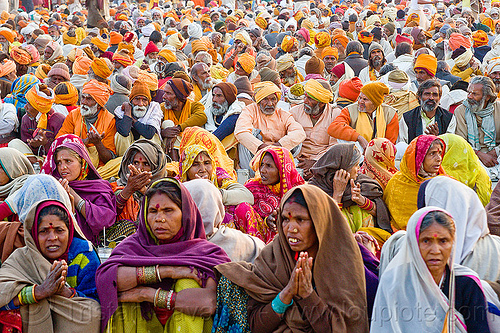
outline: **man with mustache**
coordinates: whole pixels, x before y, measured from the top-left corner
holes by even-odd
[[[194,101],[199,102],[212,90],[213,86],[213,81],[211,77],[210,67],[206,64],[202,62],[194,64],[191,70],[191,78],[193,83],[194,91],[195,96]],[[205,103],[202,102],[206,108],[211,101],[211,99],[207,101],[205,98]]]
[[[123,155],[128,147],[136,140],[143,138],[153,141],[161,145],[160,133],[163,114],[159,103],[151,101],[151,94],[149,88],[142,82],[138,80],[133,84],[129,98],[129,102],[125,102],[114,110],[117,134],[115,137],[115,143],[118,155]]]
[[[424,82],[419,86],[417,94],[421,105],[405,113],[399,123],[399,137],[398,141],[407,143],[408,144],[416,137],[423,134],[432,135],[440,135],[446,133],[454,133],[456,126],[456,119],[452,113],[444,109],[439,106],[442,93],[441,83],[433,78]]]
[[[455,116],[457,119],[456,134],[462,137],[470,143],[476,154],[481,161],[487,168],[488,173],[492,179],[498,178],[499,164],[498,160],[500,144],[500,103],[497,99],[496,87],[492,80],[488,77],[482,76],[475,76],[469,81],[468,94],[467,99],[455,111]]]
[[[252,156],[256,154],[259,150],[271,145],[281,146],[289,150],[295,147],[304,141],[306,135],[303,128],[293,117],[291,113],[276,106],[281,97],[281,89],[271,82],[267,81],[254,84],[255,95],[254,96],[256,103],[253,103],[244,108],[239,117],[234,132],[235,136],[240,144],[239,149],[240,167],[249,169],[249,163]]]
[[[362,69],[359,76],[364,85],[365,84],[371,81],[376,81],[380,77],[379,72],[381,68],[386,62],[384,53],[383,48],[379,43],[372,42],[369,48],[368,66]]]
[[[334,109],[330,103],[334,100],[330,85],[324,80],[309,79],[304,86],[304,103],[289,109],[295,120],[303,127],[306,134],[306,138],[302,144],[301,150],[298,156],[299,162],[298,167],[304,170],[304,176],[306,179],[311,178],[310,169],[323,153],[336,143],[336,139],[328,135],[328,127],[340,113],[340,109]]]
[[[76,109],[69,113],[57,135],[56,138],[66,134],[73,134],[80,137],[86,146],[94,166],[102,166],[112,159],[116,157],[116,151],[114,139],[116,132],[115,117],[105,109],[105,105],[111,95],[112,91],[107,84],[92,79],[83,86],[81,93],[80,104],[80,108]]]
[[[283,55],[277,59],[277,64],[276,69],[280,75],[281,81],[285,86],[290,87],[297,83],[302,82],[304,77],[300,74],[295,66],[294,58],[291,54],[287,53],[287,54]]]

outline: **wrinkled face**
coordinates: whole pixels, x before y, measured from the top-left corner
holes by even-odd
[[[469,85],[467,98],[469,102],[469,103],[474,104],[480,103],[483,99],[483,88],[481,84],[471,84],[473,85]]]
[[[165,93],[164,92],[163,99],[164,105],[166,109],[175,109],[179,105],[179,101],[171,87],[167,84],[164,89]]]
[[[147,97],[145,96],[139,95],[134,97],[131,102],[133,106],[142,106],[147,108],[149,106],[149,102]]]
[[[417,82],[420,84],[425,81],[434,78],[428,72],[422,69],[418,68],[416,69],[414,69],[416,76]]]
[[[443,147],[438,143],[433,143],[426,154],[426,155],[423,162],[423,167],[424,171],[428,173],[437,174],[441,165],[442,161]]]
[[[210,69],[206,64],[202,64],[200,68],[199,66],[195,77],[197,77],[197,81],[199,85],[203,86],[203,89],[206,90],[205,88],[212,88],[210,87],[206,87],[207,85],[211,85],[211,76]]]
[[[337,64],[337,59],[332,55],[327,55],[329,56],[325,56],[323,59],[325,65],[325,69],[329,72],[331,71],[333,67]]]
[[[38,227],[38,240],[41,253],[46,259],[53,260],[60,258],[65,253],[68,246],[69,238],[69,230],[65,223],[57,215],[46,215],[41,220]]]
[[[333,47],[338,48],[336,49],[340,52],[338,53],[343,53],[345,49],[341,42],[337,39],[335,39],[332,44]]]
[[[49,59],[52,55],[54,51],[50,47],[46,47],[44,51],[44,56],[45,60]]]
[[[152,17],[154,21],[161,21],[161,14],[156,12],[155,12]]]
[[[177,235],[182,226],[182,211],[165,193],[158,193],[153,195],[149,201],[147,211],[147,222],[152,232],[157,239],[161,241],[166,241],[171,239]]]
[[[391,36],[391,33],[389,29],[384,26],[383,30],[386,36]]]
[[[137,21],[137,27],[140,28],[144,27],[145,23],[146,22],[142,19],[141,19]]]
[[[496,87],[496,91],[499,92],[500,92],[500,71],[496,71],[489,74],[488,77],[490,77],[494,83]]]
[[[60,35],[59,31],[55,28],[49,28],[48,31],[48,33],[52,38],[54,40],[58,39]]]
[[[360,112],[365,112],[369,113],[373,112],[376,108],[372,101],[363,93],[361,92],[358,98],[358,108]]]
[[[350,179],[355,180],[357,179],[358,175],[359,168],[359,164],[357,164],[354,166],[349,170],[348,171],[350,175]]]
[[[70,181],[76,180],[80,176],[82,167],[80,160],[70,153],[69,149],[63,149],[57,153],[56,158],[56,163],[57,169],[61,177]]]
[[[141,152],[137,152],[134,156],[134,157],[132,161],[132,165],[133,165],[140,171],[146,171],[151,172],[152,170],[151,166],[146,158]]]
[[[420,253],[427,267],[431,273],[439,273],[443,272],[450,257],[453,246],[453,237],[448,229],[435,222],[421,232],[418,240]]]
[[[3,167],[0,166],[0,186],[2,186],[10,182],[10,180],[7,174],[3,168]]]
[[[500,34],[500,24],[496,24],[495,26],[495,30],[496,34]]]
[[[261,162],[259,167],[259,171],[261,176],[262,182],[265,185],[273,185],[277,184],[280,180],[279,170],[278,169],[271,154],[266,153]]]
[[[320,115],[323,111],[325,106],[325,103],[321,103],[317,101],[312,98],[307,94],[305,94],[304,101],[304,109],[305,113],[314,117],[316,117]]]
[[[63,76],[59,75],[51,75],[50,78],[51,82],[55,85],[56,85],[62,82],[66,82],[66,80]]]
[[[286,202],[283,208],[282,215],[282,226],[284,234],[286,237],[287,242],[292,250],[296,252],[307,251],[309,255],[315,256],[319,245],[318,240],[314,226],[308,210],[307,208],[295,202]]]
[[[147,57],[149,61],[153,61],[153,62],[157,60],[158,56],[158,52],[152,52],[148,54]]]
[[[261,100],[258,104],[261,112],[266,115],[272,115],[275,111],[278,102],[278,98],[276,94],[272,94]]]
[[[199,179],[206,179],[210,180],[210,176],[211,176],[213,171],[212,162],[209,156],[204,152],[198,154],[189,170],[187,172],[187,176],[188,180]]]
[[[4,43],[9,42],[7,40],[4,36],[0,35],[0,43]]]
[[[290,31],[290,32],[294,33],[295,31],[296,30],[294,25],[289,25],[288,27],[287,25],[286,31]]]
[[[212,100],[214,103],[218,103],[219,105],[223,104],[226,100],[222,91],[219,87],[214,87],[212,91]]]

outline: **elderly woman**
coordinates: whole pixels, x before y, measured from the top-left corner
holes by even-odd
[[[349,224],[353,233],[357,232],[361,229],[369,233],[382,243],[390,236],[391,229],[388,210],[382,199],[383,192],[382,188],[378,182],[365,175],[358,173],[361,156],[360,152],[353,143],[340,143],[333,146],[324,154],[320,158],[311,169],[313,176],[308,183],[319,187],[335,200]]]
[[[230,327],[250,330],[254,332],[284,332],[288,331],[305,332],[367,332],[368,328],[366,304],[366,296],[362,257],[348,225],[334,201],[319,188],[308,185],[301,185],[289,191],[284,197],[281,203],[279,220],[277,224],[279,236],[264,248],[254,264],[240,263],[230,263],[215,267],[223,276],[220,282],[218,298],[218,311],[214,320],[214,332],[228,332]],[[339,250],[344,254],[338,257]],[[235,284],[239,288],[230,288]]]
[[[364,160],[362,165],[359,170],[359,173],[367,176],[377,181],[384,190],[388,182],[397,171],[395,164],[396,147],[391,141],[385,138],[375,138],[369,142],[364,154]]]
[[[486,319],[487,305],[477,274],[469,269],[454,263],[453,249],[455,241],[455,223],[447,211],[430,206],[419,210],[412,215],[408,223],[406,237],[402,238],[403,242],[401,249],[382,274],[375,301],[371,332],[409,332],[413,331],[426,332],[490,332]],[[406,320],[396,320],[403,315]]]
[[[384,191],[384,200],[389,210],[392,217],[391,223],[394,230],[404,230],[408,221],[411,216],[417,209],[417,196],[420,185],[427,179],[440,175],[444,175],[445,172],[441,165],[445,150],[445,145],[442,139],[432,135],[421,135],[412,140],[405,152],[400,165],[400,170],[389,181]]]
[[[149,331],[154,332],[204,332],[211,329],[212,319],[204,319],[215,313],[216,283],[213,266],[230,261],[222,249],[206,240],[201,216],[186,188],[175,179],[167,178],[153,183],[146,193],[141,208],[138,231],[118,245],[113,251],[109,259],[99,268],[97,274],[98,294],[103,303],[102,325],[103,331],[106,326],[109,332]]]
[[[50,174],[59,180],[70,196],[74,197],[74,204],[76,212],[76,219],[85,236],[95,245],[98,243],[98,237],[100,232],[105,228],[111,227],[115,223],[116,217],[116,200],[109,182],[102,179],[93,165],[89,155],[84,145],[77,141],[71,141],[62,143],[56,147],[52,146],[48,153],[52,155],[53,160],[52,167]]]
[[[0,287],[2,291],[0,298],[0,317],[5,328],[13,328],[27,332],[99,332],[100,310],[96,294],[95,273],[100,261],[91,244],[85,239],[77,225],[71,212],[71,203],[67,194],[63,201],[49,200],[34,203],[31,207],[22,207],[29,210],[24,221],[25,231],[24,235],[26,246],[15,250],[2,265],[0,269]]]

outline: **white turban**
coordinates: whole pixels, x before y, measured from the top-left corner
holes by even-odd
[[[188,29],[187,30],[189,37],[199,39],[203,36],[202,26],[196,23],[192,23],[188,25]]]

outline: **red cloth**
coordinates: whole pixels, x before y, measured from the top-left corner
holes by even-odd
[[[150,53],[157,52],[159,52],[159,50],[157,46],[151,41],[147,44],[147,45],[145,49],[144,55],[146,56]]]

